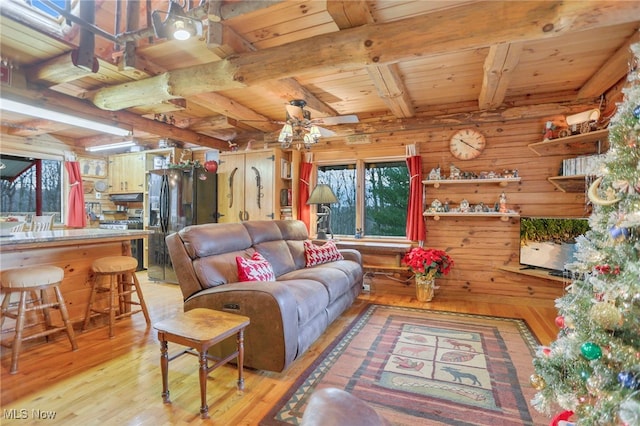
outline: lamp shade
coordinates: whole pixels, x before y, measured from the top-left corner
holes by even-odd
[[[336,196],[329,185],[325,184],[318,184],[313,190],[306,204],[330,204],[335,203],[338,201]]]

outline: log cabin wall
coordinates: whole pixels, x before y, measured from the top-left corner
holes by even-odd
[[[432,168],[440,166],[444,176],[448,177],[450,163],[454,164],[463,171],[479,172],[492,170],[501,173],[506,169],[518,171],[521,181],[502,188],[497,185],[470,183],[466,185],[442,185],[437,190],[427,185],[425,202],[429,204],[436,197],[443,202],[448,199],[454,207],[463,198],[474,204],[481,202],[493,206],[502,191],[507,194],[507,206],[525,216],[588,217],[585,202],[585,193],[564,193],[547,181],[547,177],[558,175],[562,160],[576,155],[539,156],[526,145],[542,141],[544,124],[549,117],[541,118],[432,128],[419,131],[406,131],[372,135],[368,145],[341,145],[330,141],[313,148],[314,162],[332,161],[357,156],[371,158],[404,155],[406,145],[415,143],[422,158],[424,180]],[[441,294],[457,298],[476,299],[502,297],[529,297],[539,299],[554,299],[563,293],[562,282],[531,277],[498,269],[504,266],[518,267],[519,263],[519,218],[512,218],[505,222],[498,218],[466,217],[443,217],[438,222],[428,217],[426,222],[427,234],[425,245],[447,250],[456,262],[450,275],[438,279]],[[449,151],[449,139],[456,130],[473,126],[486,136],[486,148],[477,159],[464,161],[454,159]],[[396,273],[393,280],[385,280],[383,275],[376,275],[373,290],[414,293],[411,287],[401,282],[406,277]]]

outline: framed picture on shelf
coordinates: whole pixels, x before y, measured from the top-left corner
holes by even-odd
[[[84,157],[80,157],[78,160],[80,164],[80,172],[83,177],[90,177],[103,178],[107,176],[108,168],[106,159],[88,158]]]

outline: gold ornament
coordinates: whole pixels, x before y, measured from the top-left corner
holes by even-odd
[[[594,322],[603,328],[609,330],[619,327],[622,321],[622,315],[613,302],[601,302],[592,306],[590,310],[590,316]]]
[[[604,177],[599,177],[591,184],[589,188],[587,193],[588,197],[593,204],[604,206],[609,206],[614,204],[620,201],[620,198],[610,198],[604,199],[599,197],[598,192],[599,187]]]
[[[542,376],[536,374],[532,374],[530,377],[530,382],[533,388],[537,390],[542,390],[546,387],[546,383],[543,377],[540,377]]]

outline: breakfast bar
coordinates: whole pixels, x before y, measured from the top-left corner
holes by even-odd
[[[150,232],[145,230],[120,230],[89,228],[85,229],[55,230],[39,232],[18,232],[0,238],[0,270],[38,265],[53,265],[62,268],[65,273],[61,286],[61,290],[65,298],[71,321],[77,323],[83,320],[90,293],[89,279],[91,266],[94,260],[106,256],[131,255],[131,240],[147,238]]]

